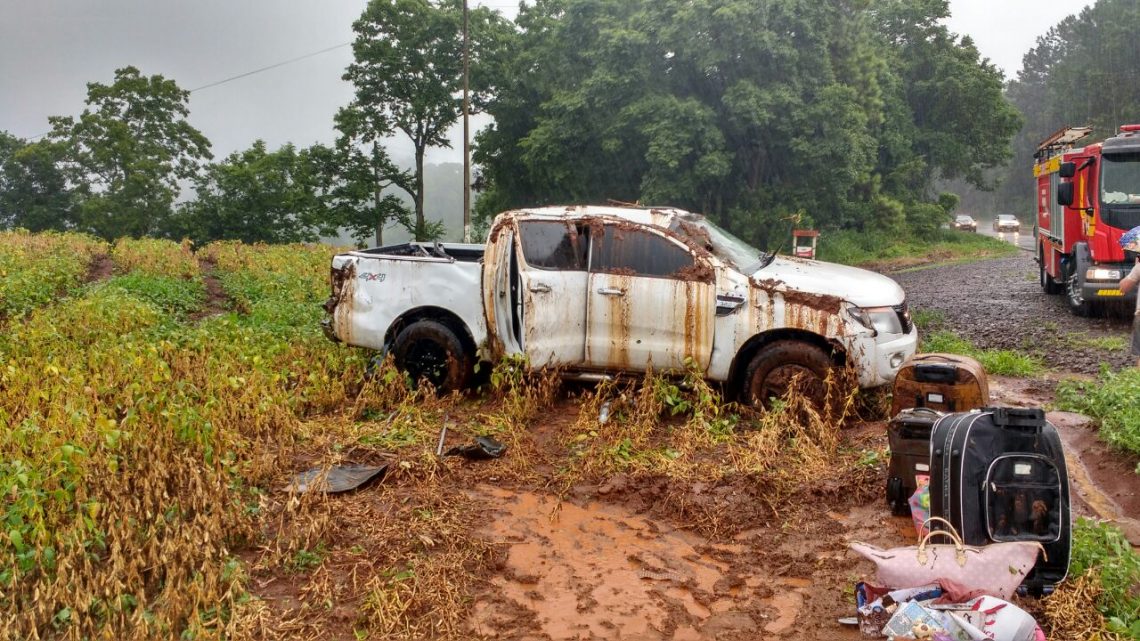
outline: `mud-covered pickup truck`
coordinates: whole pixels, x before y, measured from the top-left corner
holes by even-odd
[[[393,354],[397,366],[446,390],[466,386],[477,362],[522,354],[531,368],[558,368],[567,378],[598,379],[616,374],[698,367],[709,380],[725,382],[747,402],[780,396],[795,377],[821,381],[833,366],[852,366],[863,388],[890,383],[902,362],[915,351],[917,337],[902,289],[889,278],[857,268],[764,253],[739,240],[701,216],[677,209],[580,206],[525,209],[501,213],[494,221],[486,245],[413,243],[345,253],[333,257],[324,329],[329,339]]]

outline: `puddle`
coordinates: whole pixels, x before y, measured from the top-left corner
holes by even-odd
[[[782,630],[794,624],[803,597],[760,600],[754,588],[765,581],[736,578],[728,564],[698,552],[706,544],[702,538],[649,520],[610,504],[592,503],[581,506],[536,494],[481,486],[477,494],[497,512],[484,533],[493,541],[507,545],[505,566],[491,581],[496,592],[476,599],[474,630],[486,636],[519,636],[519,631],[506,632],[503,627],[511,621],[528,621],[538,636],[556,641],[574,639],[711,639],[726,631],[756,631],[761,623]],[[775,608],[765,621],[756,621],[750,613]],[[717,590],[717,583],[734,585],[731,590]],[[755,569],[750,569],[747,579],[757,579]]]

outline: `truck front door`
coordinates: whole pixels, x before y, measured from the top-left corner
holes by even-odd
[[[705,257],[697,255],[681,242],[653,229],[623,225],[608,224],[592,227],[587,313],[586,362],[589,367],[627,371],[683,369],[686,358],[691,358],[702,371],[707,371],[711,358],[715,312],[715,272]]]
[[[519,278],[516,313],[522,320],[522,348],[532,367],[581,366],[584,359],[585,339],[588,238],[585,230],[572,222],[553,220],[523,220],[518,223],[518,238],[522,256],[518,262]]]

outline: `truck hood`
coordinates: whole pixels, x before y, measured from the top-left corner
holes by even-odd
[[[753,281],[764,286],[775,286],[776,290],[795,290],[807,293],[834,296],[860,307],[893,306],[901,304],[905,299],[905,292],[895,281],[885,276],[863,269],[825,262],[793,257],[776,256],[770,264],[750,275]]]

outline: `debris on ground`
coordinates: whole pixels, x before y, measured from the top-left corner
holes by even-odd
[[[328,494],[347,492],[358,488],[384,474],[388,467],[387,463],[378,466],[349,463],[328,467],[318,467],[303,471],[295,475],[293,481],[287,488],[290,492],[305,493],[311,491],[322,492]]]
[[[447,450],[444,454],[446,456],[461,456],[470,460],[483,460],[499,458],[506,452],[507,446],[491,437],[483,436],[479,436],[474,438],[472,443],[453,447]]]

